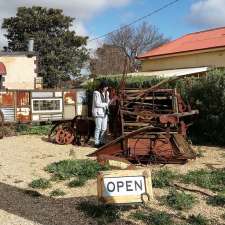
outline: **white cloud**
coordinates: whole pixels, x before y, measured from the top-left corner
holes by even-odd
[[[59,0],[47,0],[49,1],[43,0],[11,0],[7,1],[3,0],[0,0],[0,12],[4,14],[4,15],[9,14],[15,13],[16,12],[16,8],[20,6],[30,6],[37,5],[41,6],[48,7],[60,8],[64,10],[64,12],[71,16],[76,17],[83,19],[88,19],[90,18],[97,13],[108,8],[114,7],[118,7],[123,6],[132,1],[130,0],[69,0],[65,1]]]
[[[197,2],[193,3],[190,9],[190,14],[188,18],[190,22],[198,27],[207,28],[223,26],[225,26],[225,0],[197,0]]]
[[[73,26],[71,29],[76,31],[76,34],[83,36],[89,36],[89,40],[90,39],[94,38],[93,34],[90,34],[85,27],[82,21],[78,20],[76,20],[76,24],[75,22]],[[101,41],[93,41],[89,42],[88,40],[87,44],[87,48],[89,49],[93,49],[94,50],[98,48],[101,44]],[[92,54],[92,51],[91,52]]]
[[[6,18],[11,16],[15,16],[17,7],[24,6],[29,7],[35,5],[46,7],[58,8],[63,9],[65,15],[71,16],[76,19],[73,27],[76,28],[77,33],[81,35],[89,35],[89,33],[86,29],[84,23],[91,19],[96,15],[110,8],[126,6],[128,4],[133,0],[69,0],[65,1],[59,0],[7,0],[9,1],[4,0],[0,0],[0,26],[1,24],[2,18]],[[3,36],[3,32],[1,29],[0,34],[0,48],[4,44],[6,44],[6,40]]]
[[[71,28],[71,30],[75,30],[76,32],[76,34],[84,36],[88,36],[89,35],[87,29],[86,30],[85,26],[82,21],[78,20],[77,19]]]

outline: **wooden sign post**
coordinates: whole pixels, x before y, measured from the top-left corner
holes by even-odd
[[[150,201],[153,197],[152,187],[151,174],[150,170],[144,169],[146,170],[119,170],[107,171],[99,172],[97,179],[98,199],[102,202],[107,204],[120,203],[142,203]]]

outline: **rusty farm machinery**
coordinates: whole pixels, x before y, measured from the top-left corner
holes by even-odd
[[[134,163],[184,163],[189,159],[195,159],[195,154],[187,138],[187,131],[188,127],[192,122],[194,118],[198,113],[198,110],[192,110],[190,106],[185,104],[180,95],[175,89],[162,88],[163,84],[180,78],[173,78],[164,80],[149,88],[141,90],[139,89],[125,89],[125,78],[120,79],[123,86],[119,91],[116,104],[111,106],[110,126],[110,130],[113,138],[108,143],[88,156],[95,156],[100,162],[109,159],[125,160]],[[81,145],[87,143],[91,136],[93,136],[95,127],[94,118],[77,116],[72,119],[67,118],[62,120],[63,116],[58,119],[54,117],[54,125],[48,135],[49,139],[59,144],[76,144]],[[25,119],[29,122],[31,118],[36,119],[37,116],[45,119],[46,115],[38,114],[34,111],[32,115],[28,115]],[[67,106],[67,91],[62,99],[57,97],[54,103],[52,99],[50,103],[55,104],[61,101],[65,102],[65,106]],[[4,115],[0,109],[0,128],[4,125]],[[41,104],[43,100],[31,99],[33,103],[39,102]],[[15,118],[19,121],[24,118],[18,114]],[[3,137],[2,129],[0,129],[0,138]],[[5,120],[12,118],[5,114]],[[29,102],[28,92],[25,102]],[[16,113],[20,109],[18,103]],[[72,109],[75,105],[69,105]],[[43,92],[47,94],[51,92]],[[50,101],[47,97],[46,101]]]
[[[127,160],[133,163],[184,163],[189,159],[194,159],[196,156],[187,138],[187,131],[188,127],[192,122],[194,116],[198,114],[198,110],[192,110],[191,107],[185,104],[180,95],[175,89],[162,89],[161,87],[164,83],[169,82],[174,79],[170,79],[169,81],[163,81],[156,85],[144,90],[134,89],[125,89],[121,90],[119,100],[113,115],[114,121],[109,121],[115,125],[113,131],[115,139],[88,156],[95,156],[101,163],[110,159],[119,160]]]
[[[198,110],[192,110],[190,106],[185,104],[181,96],[176,89],[168,89],[162,88],[162,85],[175,79],[169,79],[161,82],[147,89],[140,90],[138,89],[130,89],[120,88],[116,104],[111,106],[110,129],[112,140],[88,156],[95,156],[100,162],[104,162],[110,159],[121,161],[125,160],[134,163],[184,163],[189,159],[194,159],[196,156],[187,138],[187,128],[191,125],[194,118],[198,113]],[[94,133],[95,126],[93,118],[77,116],[73,119],[68,121],[59,121],[54,125],[49,134],[49,138],[59,144],[77,144],[79,145],[87,143],[90,138]]]

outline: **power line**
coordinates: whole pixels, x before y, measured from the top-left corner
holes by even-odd
[[[146,15],[139,18],[130,23],[123,26],[119,28],[112,30],[112,31],[102,35],[96,37],[92,39],[88,40],[88,42],[90,42],[100,39],[121,29],[131,26],[136,23],[148,17],[152,16],[152,15],[157,13],[171,6],[181,0],[174,0],[170,2],[155,10]]]

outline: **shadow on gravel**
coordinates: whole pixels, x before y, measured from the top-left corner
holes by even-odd
[[[62,198],[56,199],[49,197],[40,195],[38,192],[34,191],[26,190],[22,189],[9,185],[0,182],[0,209],[12,214],[19,216],[31,221],[45,225],[67,225],[98,224],[97,218],[91,218],[78,209],[81,202],[96,202],[96,196],[91,197],[71,198]],[[134,225],[130,222],[122,219],[118,219],[114,222],[109,224],[116,225],[116,224],[121,225],[125,224]]]

